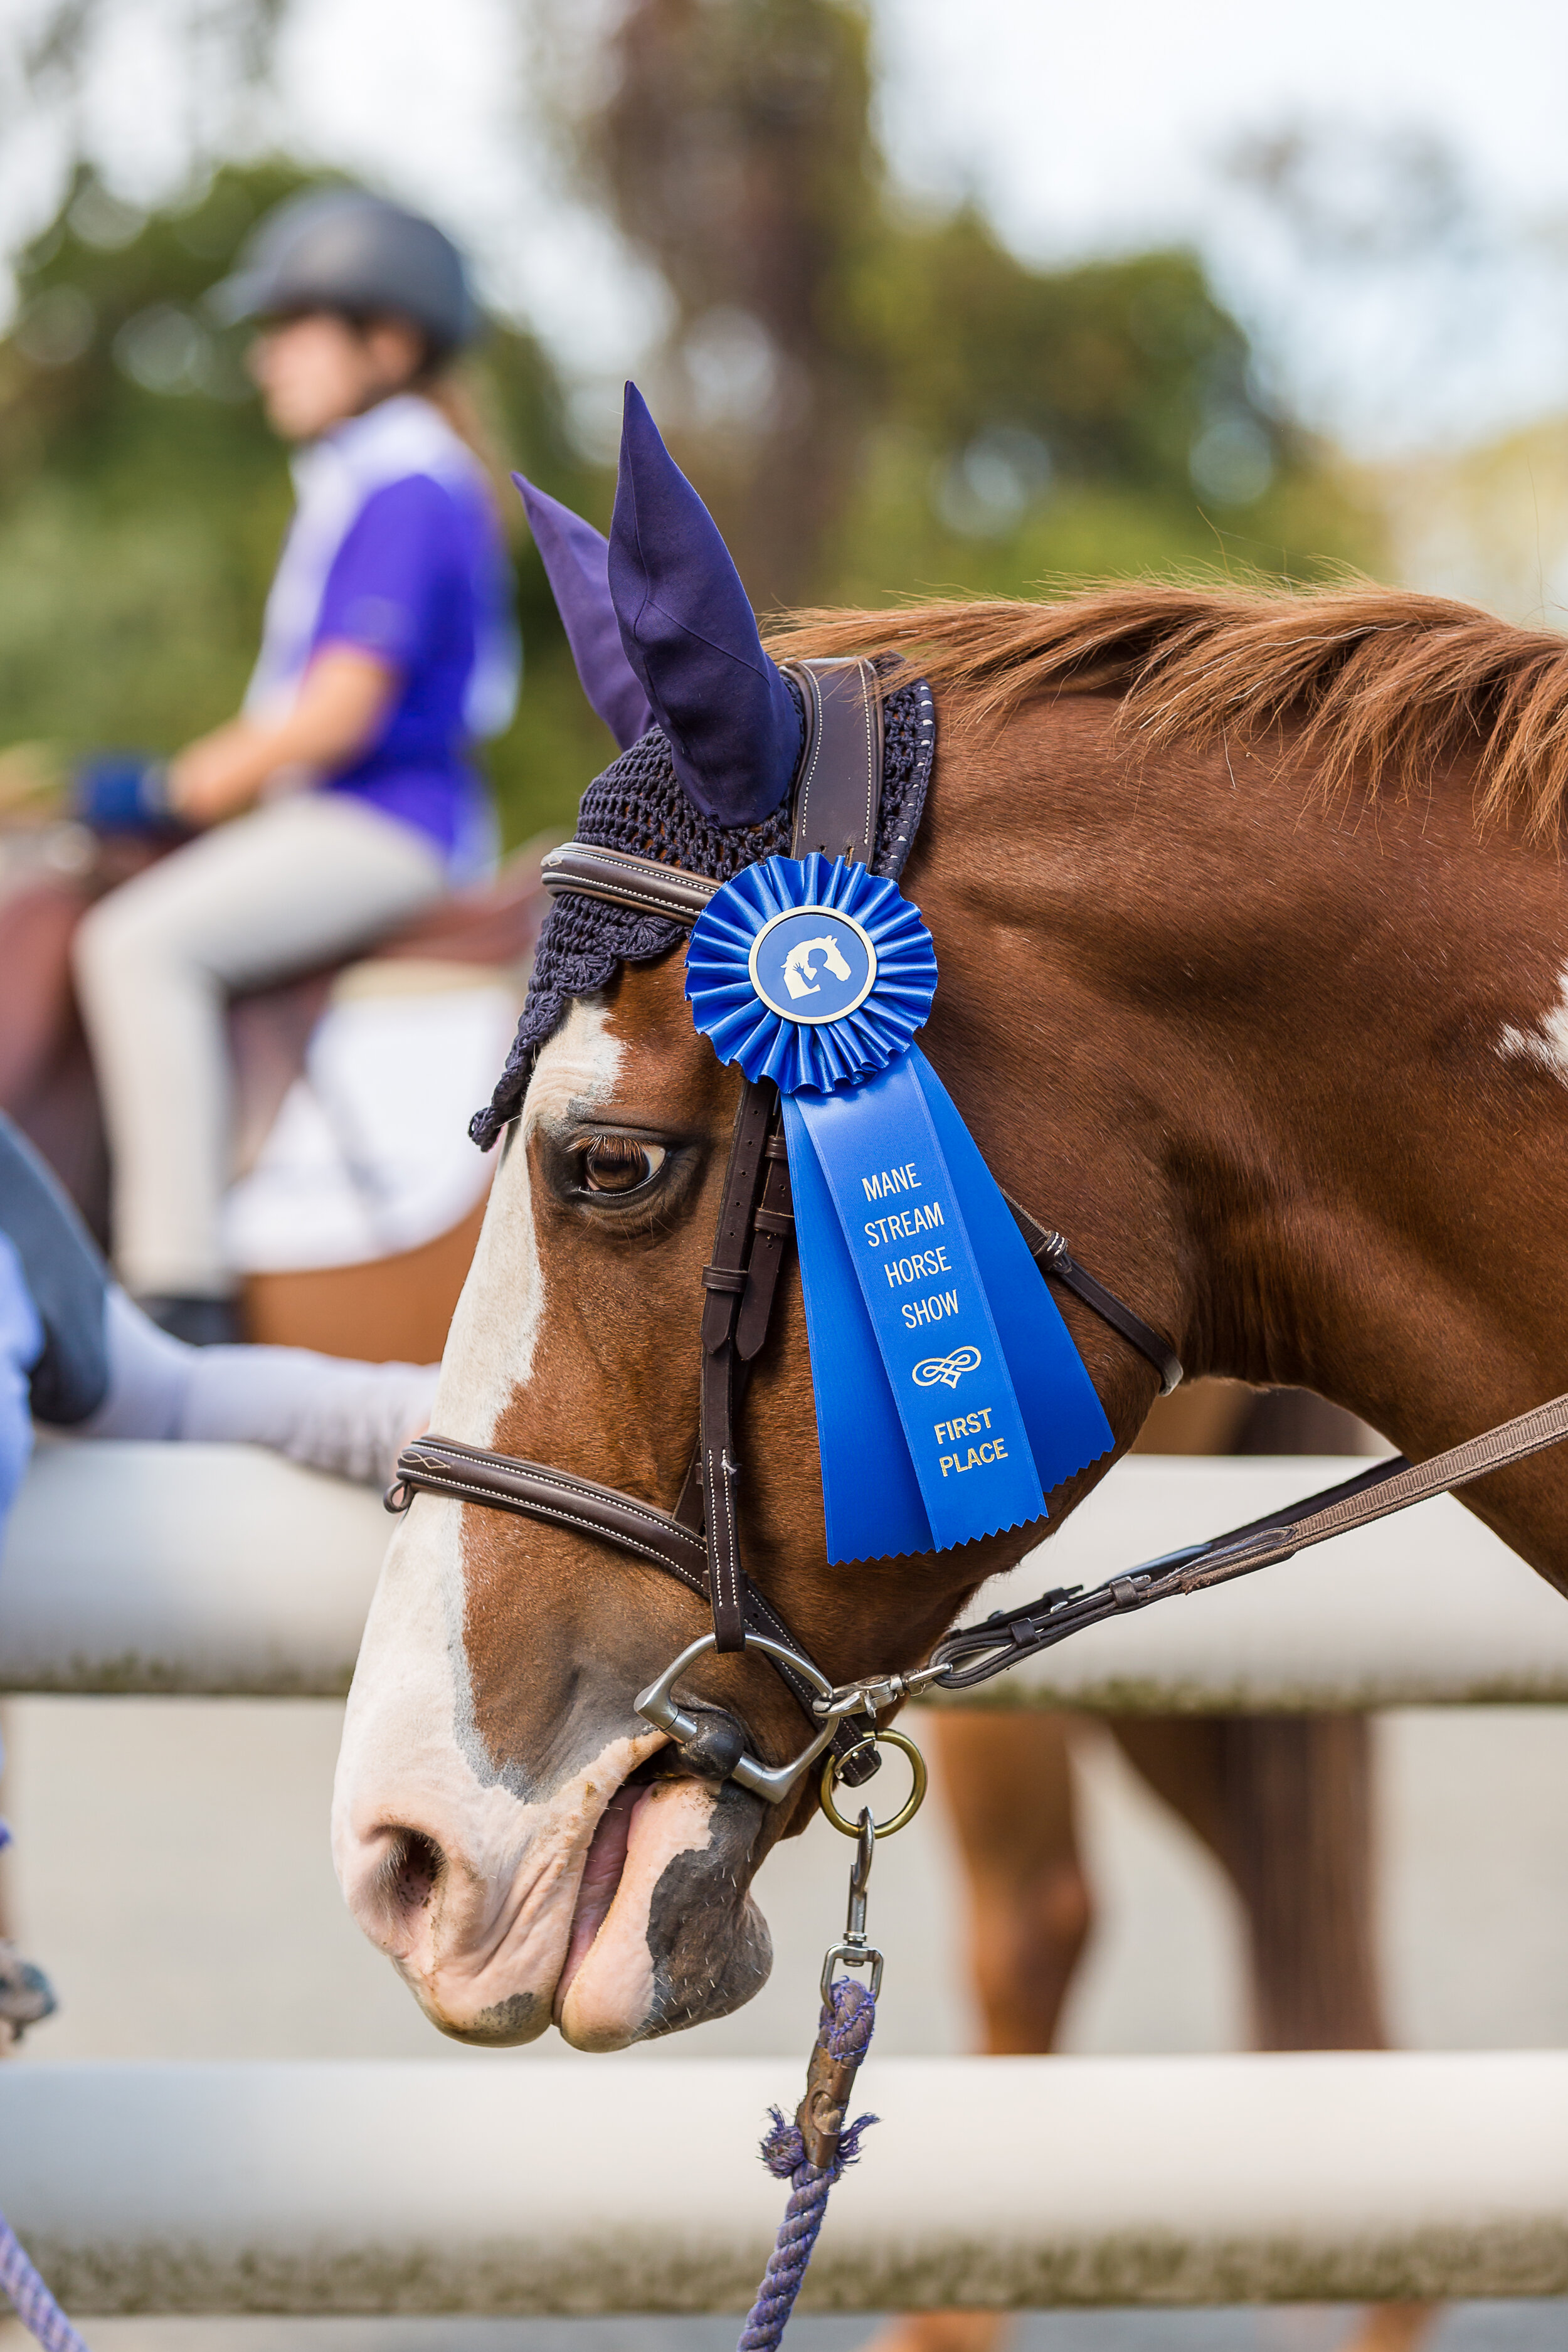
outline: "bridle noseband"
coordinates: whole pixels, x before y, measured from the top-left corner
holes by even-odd
[[[403,1511],[421,1490],[526,1517],[609,1543],[672,1576],[710,1605],[713,1629],[691,1645],[635,1700],[637,1712],[680,1747],[689,1769],[739,1784],[775,1804],[790,1797],[809,1764],[831,1747],[841,1779],[853,1788],[877,1770],[875,1710],[913,1685],[903,1676],[852,1686],[847,1705],[742,1567],[738,1531],[734,1428],[753,1365],[765,1344],[795,1220],[778,1093],[771,1082],[746,1082],[737,1113],[711,1259],[704,1267],[699,1448],[673,1512],[550,1466],[428,1434],[403,1450],[387,1507]],[[869,865],[877,848],[883,763],[882,701],[875,667],[864,659],[787,664],[805,712],[805,738],[793,785],[792,856],[811,851]],[[813,1741],[787,1764],[771,1768],[746,1752],[731,1720],[711,1708],[693,1717],[673,1696],[678,1678],[700,1654],[752,1649],[767,1657],[813,1725]],[[692,925],[720,885],[707,877],[616,849],[572,840],[543,859],[544,886]],[[1153,1363],[1166,1394],[1182,1381],[1182,1365],[1168,1343],[1075,1261],[1064,1238],[1008,1201],[1036,1262]],[[911,840],[890,845],[899,870]]]

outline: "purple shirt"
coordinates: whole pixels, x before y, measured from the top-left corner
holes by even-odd
[[[398,674],[395,694],[375,742],[358,761],[324,780],[321,789],[354,795],[426,835],[447,859],[490,829],[489,793],[468,758],[472,733],[465,713],[482,644],[510,629],[510,580],[498,522],[484,493],[416,472],[370,492],[331,562],[311,637],[311,653],[331,644],[354,646],[384,661]]]

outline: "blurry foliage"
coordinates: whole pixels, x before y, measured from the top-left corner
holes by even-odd
[[[858,0],[629,0],[613,45],[611,88],[580,122],[579,156],[626,236],[664,275],[676,306],[658,391],[676,449],[712,502],[758,602],[883,598],[937,584],[1015,593],[1048,577],[1209,565],[1297,574],[1376,558],[1376,534],[1321,451],[1269,410],[1254,387],[1245,334],[1213,297],[1193,256],[1173,251],[1055,271],[1032,268],[1005,249],[975,209],[922,221],[892,203],[868,126],[868,20]]]
[[[5,20],[6,79],[33,105],[57,100],[79,107],[89,69],[100,51],[120,28],[115,0],[37,0],[29,10],[11,9]],[[230,82],[254,81],[266,69],[287,0],[178,0],[171,27],[181,47],[196,54],[203,66],[220,68]]]
[[[860,600],[947,585],[1016,594],[1045,581],[1205,567],[1301,576],[1377,559],[1377,531],[1329,454],[1267,409],[1252,385],[1247,338],[1210,291],[1198,261],[1184,251],[1159,252],[1057,271],[1033,270],[1003,247],[984,220],[968,208],[942,222],[892,225],[855,292],[875,418],[854,497],[823,551],[822,573],[832,596]]]
[[[678,453],[716,509],[756,600],[882,601],[941,587],[1016,594],[1065,578],[1217,567],[1306,576],[1342,562],[1377,563],[1378,536],[1323,452],[1259,399],[1244,334],[1181,251],[1046,271],[1015,257],[974,209],[920,218],[892,200],[870,131],[868,20],[857,0],[628,0],[611,44],[609,81],[576,121],[578,156],[592,190],[670,286],[675,326],[647,381]],[[243,337],[216,331],[202,301],[258,215],[301,181],[283,164],[220,170],[193,200],[143,218],[83,171],[53,225],[18,261],[21,309],[0,349],[0,738],[172,749],[235,709],[256,651],[265,593],[290,507],[285,456],[266,429],[243,370]],[[579,792],[613,748],[582,699],[536,555],[517,547],[526,670],[519,720],[487,753],[509,840],[570,820]],[[614,483],[574,443],[556,373],[530,335],[496,326],[470,370],[500,457],[605,527]],[[58,10],[64,74],[95,17],[85,3]],[[246,0],[213,0],[226,39],[243,21]]]
[[[280,165],[222,171],[195,203],[143,219],[117,202],[89,174],[80,175],[58,219],[18,261],[21,309],[0,350],[0,741],[53,739],[69,752],[105,743],[168,751],[236,709],[256,655],[265,596],[292,503],[285,453],[266,426],[243,366],[244,333],[216,331],[202,300],[259,214],[301,183],[301,174]],[[524,699],[512,730],[486,751],[510,840],[571,812],[576,792],[614,747],[579,694],[554,607],[531,547],[518,546],[519,601],[527,656]],[[522,466],[556,494],[606,522],[610,482],[574,454],[553,369],[531,336],[496,327],[470,365],[475,393],[503,464]],[[503,484],[509,522],[515,495]]]
[[[613,79],[606,97],[581,123],[580,149],[591,183],[609,205],[624,235],[659,269],[674,298],[677,323],[652,393],[679,454],[700,480],[758,603],[800,602],[816,584],[822,543],[853,482],[873,390],[852,284],[880,244],[880,167],[869,131],[870,79],[866,26],[859,7],[794,0],[631,0],[612,43]]]

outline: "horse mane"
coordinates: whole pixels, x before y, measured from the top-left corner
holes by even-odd
[[[995,721],[1039,695],[1099,693],[1120,697],[1121,720],[1154,749],[1234,737],[1246,743],[1290,724],[1299,748],[1316,761],[1322,792],[1409,793],[1429,782],[1435,770],[1472,757],[1477,823],[1519,818],[1528,839],[1553,836],[1568,787],[1568,639],[1549,630],[1525,630],[1462,603],[1356,581],[1310,592],[1147,583],[1095,587],[1053,601],[950,598],[881,611],[812,610],[786,615],[768,636],[773,653],[826,655],[885,649],[960,696],[962,721]]]

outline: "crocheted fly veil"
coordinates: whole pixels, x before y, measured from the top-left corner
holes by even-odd
[[[614,848],[724,882],[746,866],[791,848],[790,785],[804,740],[805,719],[796,688],[765,653],[736,570],[705,507],[669,457],[637,391],[630,384],[610,541],[519,479],[588,699],[617,731],[650,713],[655,723],[589,786],[581,804],[575,838],[590,845]],[[621,964],[656,961],[686,937],[677,922],[564,891],[556,899],[541,936],[521,1024],[492,1102],[470,1123],[473,1140],[486,1150],[520,1110],[538,1052],[561,1022],[569,1001],[605,987]],[[935,742],[930,688],[920,681],[899,687],[884,703],[884,788],[872,871],[897,879],[920,823]]]
[[[654,729],[629,749],[588,787],[581,804],[574,837],[586,844],[626,851],[723,882],[748,865],[790,850],[791,826],[788,802],[757,825],[722,829],[705,819],[678,781],[668,739]],[[570,1000],[606,987],[621,964],[654,961],[685,940],[688,931],[675,921],[567,892],[558,895],[542,929],[518,1034],[490,1104],[475,1117],[469,1130],[474,1141],[486,1150],[520,1111],[537,1053],[561,1023]],[[931,690],[922,680],[896,689],[885,702],[882,798],[873,871],[897,880],[918,830],[935,749]]]

